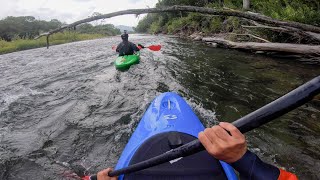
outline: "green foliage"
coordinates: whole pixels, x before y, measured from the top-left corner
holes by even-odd
[[[225,5],[223,6],[233,9],[242,9],[242,5],[243,1],[241,0],[224,0],[223,4]]]
[[[207,33],[219,33],[223,28],[223,18],[215,16],[210,16],[204,15],[197,13],[191,13],[186,17],[180,18],[176,18],[169,21],[167,25],[168,29],[167,29],[169,33],[173,33],[177,31],[178,30],[184,31],[190,34],[195,31],[201,31]]]
[[[3,54],[18,51],[29,49],[37,48],[46,46],[46,37],[42,37],[42,38],[36,40],[24,39],[17,39],[10,42],[4,41],[5,40],[0,40],[0,54]],[[65,33],[60,33],[54,34],[49,37],[50,44],[53,45],[61,44],[70,42],[93,39],[104,37],[103,35],[99,34],[81,34],[74,32],[63,32]]]
[[[209,26],[210,27],[206,28],[205,32],[210,33],[220,33],[218,32],[222,31],[222,26],[223,28],[222,24],[223,22],[221,17],[213,17],[210,22],[209,25]]]
[[[168,32],[171,33],[176,32],[174,31],[179,30],[181,29],[188,24],[188,18],[184,17],[185,18],[180,18],[174,19],[168,23]]]
[[[167,32],[165,31],[169,31],[174,27],[180,27],[181,23],[183,24],[183,22],[174,22],[172,23],[174,24],[168,23],[174,19],[179,18],[184,18],[188,16],[188,13],[178,13],[174,12],[176,13],[169,13],[153,14],[149,14],[146,16],[140,21],[139,21],[138,25],[136,29],[137,32],[155,32],[161,30]],[[162,7],[166,7],[176,5],[180,5],[199,6],[204,6],[208,4],[210,2],[214,2],[211,0],[159,0],[155,7],[159,8]],[[153,23],[156,22],[155,24]]]
[[[159,17],[154,14],[149,14],[146,16],[140,21],[139,22],[136,28],[136,31],[141,33],[142,32],[148,32],[149,29],[152,23],[158,19],[158,18]]]
[[[11,41],[14,37],[18,37],[22,39],[31,39],[38,35],[42,32],[47,31],[60,27],[63,23],[55,19],[54,19],[50,21],[36,20],[34,17],[30,16],[25,16],[15,17],[9,16],[4,19],[0,20],[0,38],[7,41]]]
[[[59,28],[63,23],[56,19],[52,19],[51,21],[36,20],[33,16],[25,16],[15,17],[9,16],[4,19],[0,20],[0,39],[7,41],[11,41],[17,39],[32,39],[40,34],[40,33],[49,31],[53,29]],[[94,26],[90,24],[83,24],[76,28],[78,33],[94,34],[113,35],[120,34],[120,30],[116,28],[110,24],[100,25]],[[97,13],[94,15],[98,15]]]
[[[152,33],[156,33],[160,31],[161,29],[161,27],[159,21],[156,21],[152,23],[149,29],[149,32]]]
[[[236,17],[229,17],[219,16],[221,17],[208,16],[195,13],[162,13],[158,14],[149,14],[140,21],[137,27],[137,32],[157,32],[161,31],[164,32],[175,33],[181,30],[184,31],[201,31],[206,33],[235,32],[241,31],[241,20]],[[320,26],[320,0],[251,0],[251,10],[277,19],[290,21],[294,21]],[[180,5],[205,6],[211,8],[216,8],[229,7],[227,8],[242,10],[242,0],[188,0],[159,0],[155,7],[167,7],[175,5]],[[270,34],[276,36],[273,39],[280,35],[276,34]]]
[[[107,24],[94,26],[88,23],[84,23],[86,24],[82,24],[78,26],[77,25],[76,31],[80,33],[93,34],[97,34],[110,35],[110,36],[114,35],[121,34],[120,30],[114,27],[115,26],[111,24]]]
[[[149,14],[140,21],[137,27],[137,32],[149,32],[154,33],[159,31],[173,33],[180,31],[187,31],[189,34],[193,31],[216,32],[218,32],[221,28],[221,22],[222,22],[221,18],[212,16],[202,15],[198,13],[163,13],[159,14]],[[156,7],[160,7],[178,5],[204,6],[217,7],[221,7],[223,1],[203,0],[160,0],[156,5]]]
[[[240,24],[239,18],[235,17],[228,17],[225,21],[224,25],[223,29],[224,27],[224,32],[233,32],[240,28],[241,25]]]
[[[320,1],[316,1],[294,0],[263,0],[265,1],[257,0],[252,0],[252,3],[253,9],[266,15],[277,19],[293,21],[301,22],[303,23],[316,25],[320,25]]]

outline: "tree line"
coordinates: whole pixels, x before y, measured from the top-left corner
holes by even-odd
[[[244,1],[236,0],[159,0],[155,7],[166,7],[176,5],[186,5],[203,7],[228,9],[243,10],[249,10],[255,13],[260,13],[273,18],[276,19],[288,21],[293,21],[319,26],[320,24],[320,0],[242,0]],[[219,17],[203,15],[196,13],[163,13],[159,14],[149,14],[141,20],[135,30],[138,32],[161,33],[176,33],[180,31],[188,31],[192,32],[197,31],[208,33],[233,32],[240,29],[243,22],[242,18],[219,16]],[[262,32],[272,37],[280,38],[278,36],[268,32]]]
[[[49,21],[39,20],[32,16],[21,16],[17,17],[9,16],[0,21],[0,37],[1,39],[9,42],[15,39],[32,39],[40,34],[60,27],[66,24],[56,19],[53,19]],[[80,33],[94,34],[113,35],[120,34],[120,30],[116,28],[111,24],[106,24],[93,26],[93,25],[88,23],[77,26],[75,30]]]

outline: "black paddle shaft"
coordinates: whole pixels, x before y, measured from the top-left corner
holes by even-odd
[[[309,101],[315,96],[320,93],[320,76],[319,76],[304,84],[283,96],[270,103],[251,113],[237,120],[232,123],[234,125],[243,133],[247,132],[260,126],[276,118],[281,116],[294,109],[304,104]],[[180,157],[184,157],[201,151],[206,149],[202,145],[199,140],[195,140],[161,155],[157,156],[130,166],[117,170],[110,172],[109,175],[111,177],[134,172],[158,165]]]

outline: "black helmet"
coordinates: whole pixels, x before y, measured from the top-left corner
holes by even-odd
[[[122,34],[121,36],[122,40],[128,40],[128,34]]]

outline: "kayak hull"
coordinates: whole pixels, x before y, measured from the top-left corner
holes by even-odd
[[[137,54],[129,55],[121,56],[117,57],[117,58],[114,63],[116,68],[116,69],[121,70],[125,70],[129,69],[131,65],[138,64],[140,60],[140,52],[135,53]]]
[[[149,158],[148,156],[155,156],[163,153],[173,148],[171,145],[176,145],[177,139],[181,145],[197,138],[199,133],[205,129],[204,127],[189,105],[178,95],[174,93],[164,93],[155,98],[145,113],[131,137],[120,157],[115,169],[120,169]],[[174,166],[174,163],[163,164],[157,169],[155,168],[148,171],[158,172],[168,172],[173,170],[178,172],[180,168],[188,168],[190,163],[198,161],[202,164],[206,160],[210,169],[215,160],[221,167],[214,170],[216,171],[222,171],[223,175],[228,179],[237,179],[233,169],[226,163],[217,160],[212,157],[205,151],[202,152],[184,158],[177,163],[175,168],[170,168]],[[122,175],[118,178],[121,179],[128,179]],[[130,175],[136,177],[140,175]],[[127,178],[131,180],[136,178]],[[208,161],[210,158],[213,160]]]

